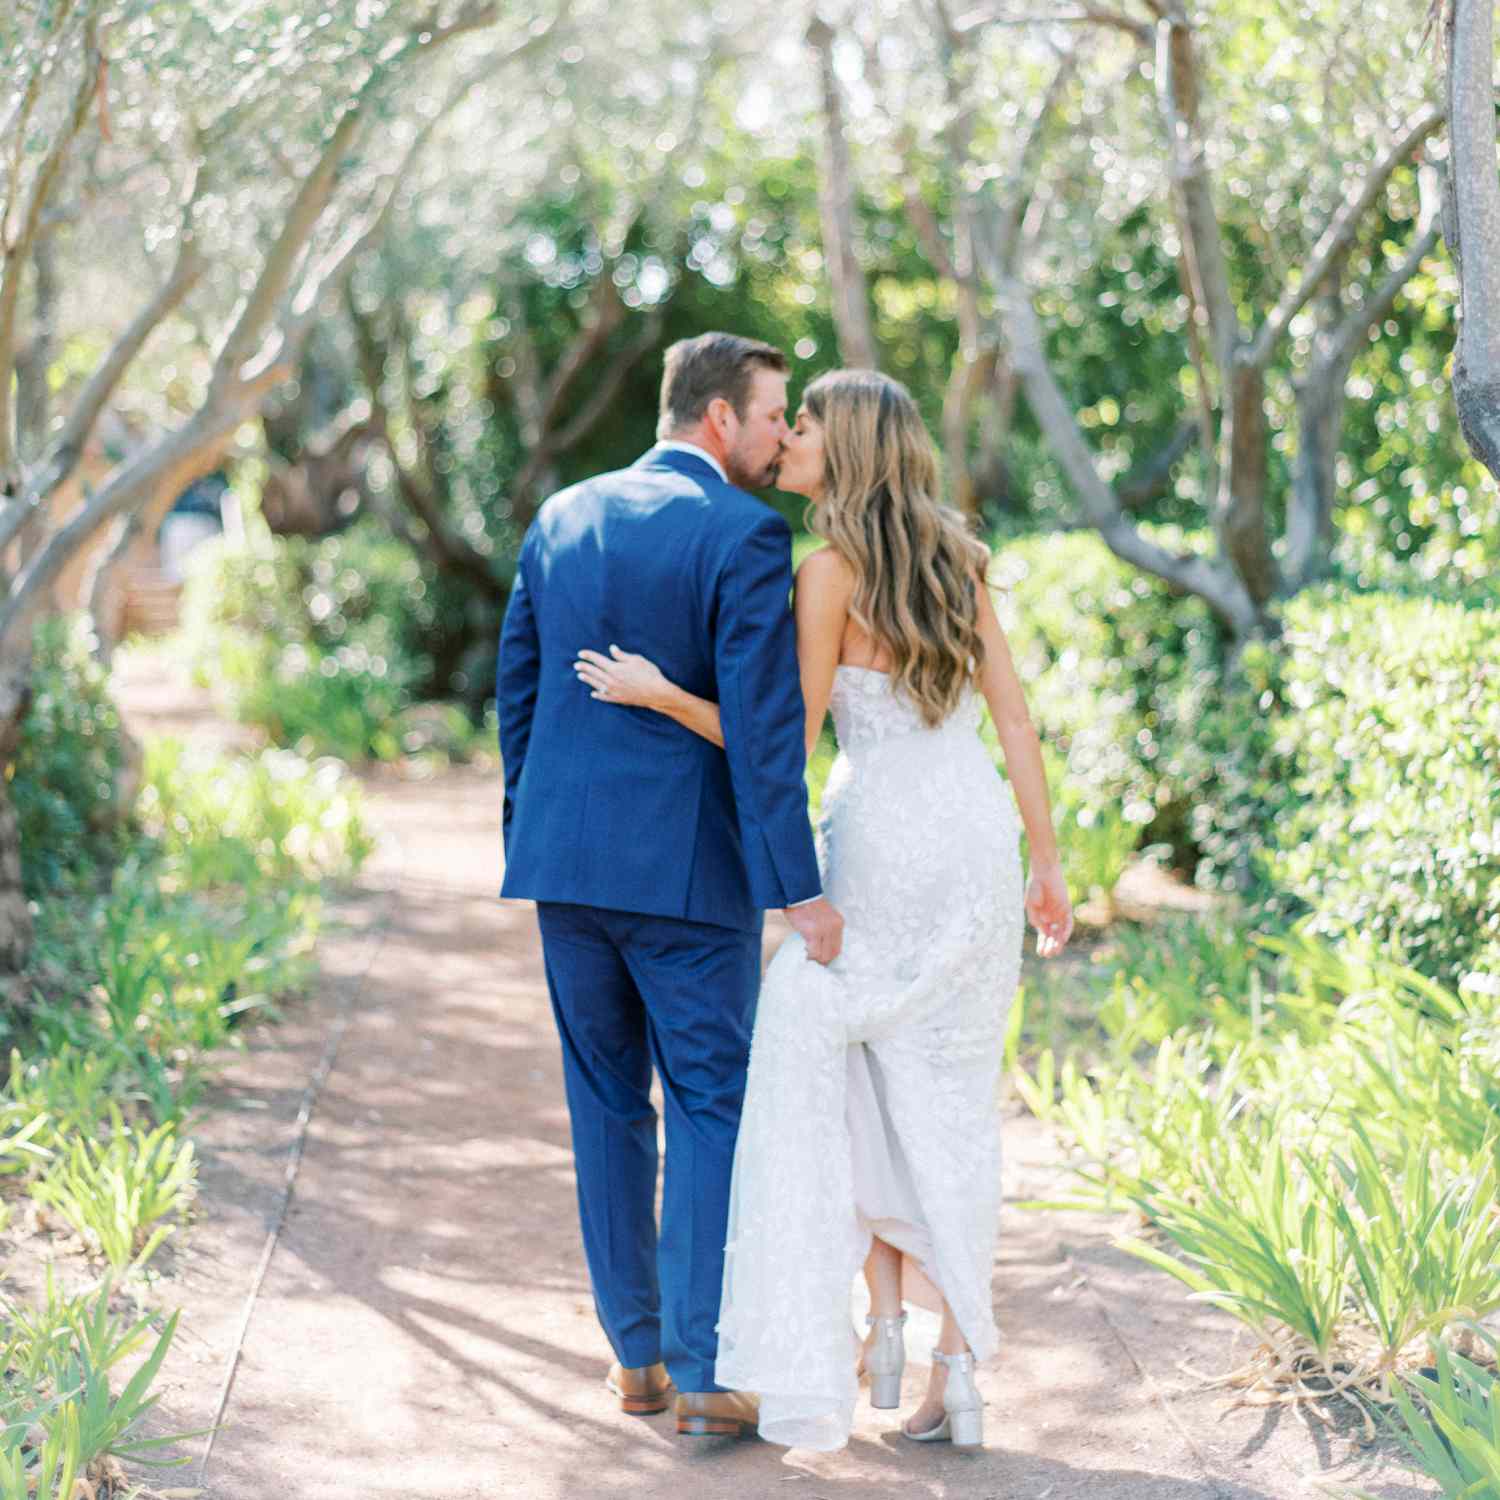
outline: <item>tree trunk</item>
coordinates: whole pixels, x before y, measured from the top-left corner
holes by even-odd
[[[838,334],[841,361],[848,367],[878,368],[878,353],[872,326],[866,280],[854,248],[855,208],[853,178],[840,93],[833,63],[834,32],[820,17],[815,17],[807,32],[807,40],[817,54],[822,96],[823,162],[819,194],[825,259],[830,279],[834,319]]]
[[[1333,509],[1337,486],[1337,460],[1342,432],[1346,384],[1357,347],[1353,339],[1340,337],[1346,323],[1340,290],[1343,269],[1342,260],[1326,279],[1316,302],[1318,320],[1309,368],[1295,385],[1298,443],[1292,474],[1292,488],[1287,500],[1283,581],[1289,595],[1312,583],[1328,571],[1333,543]]]
[[[1190,298],[1208,325],[1213,356],[1223,382],[1229,379],[1228,367],[1241,338],[1240,323],[1230,289],[1221,230],[1213,198],[1201,112],[1201,91],[1196,39],[1186,16],[1176,14],[1163,18],[1157,25],[1156,81],[1159,105],[1169,142],[1173,195],[1182,238]]]
[[[1020,380],[1004,351],[998,349],[991,352],[992,367],[988,382],[988,399],[980,408],[978,442],[970,468],[979,508],[989,502],[1001,510],[1019,513],[1025,509],[1024,497],[1018,494],[1005,453],[1010,438],[1020,391]]]
[[[34,275],[34,307],[31,336],[23,354],[16,358],[16,417],[18,448],[23,466],[36,462],[44,449],[50,412],[48,374],[55,350],[56,334],[55,320],[59,296],[55,242],[51,235],[42,235],[36,241],[32,256]]]
[[[1335,365],[1318,362],[1298,389],[1298,449],[1294,464],[1286,527],[1286,591],[1297,592],[1327,573],[1334,539],[1333,507],[1337,489],[1337,462],[1345,400],[1344,389],[1349,373],[1349,360],[1342,360]]]
[[[9,781],[4,771],[15,749],[31,700],[29,652],[24,660],[10,662],[0,669],[0,1000],[14,1000],[18,978],[29,958],[33,937],[33,923],[22,883],[22,853],[17,818],[8,794]]]
[[[128,583],[124,566],[142,536],[155,533],[180,492],[164,489],[140,508],[126,512],[112,521],[108,539],[100,549],[84,584],[84,600],[94,628],[96,644],[95,655],[102,666],[108,667],[123,631],[127,606]]]
[[[1257,606],[1263,606],[1277,593],[1278,575],[1266,528],[1267,434],[1263,369],[1242,357],[1235,357],[1227,371],[1222,438],[1226,458],[1212,520],[1222,555],[1227,559]]]
[[[1451,0],[1446,23],[1450,144],[1449,167],[1452,202],[1449,247],[1459,265],[1460,317],[1453,383],[1460,428],[1476,457],[1495,475],[1500,478],[1500,183],[1496,170],[1496,127],[1493,98],[1494,0]]]
[[[980,508],[980,499],[968,457],[970,425],[977,391],[982,385],[984,377],[979,361],[960,348],[945,393],[942,415],[943,449],[946,463],[948,490],[952,503],[966,515],[977,518]]]
[[[960,351],[946,392],[942,420],[944,451],[948,474],[948,488],[953,504],[970,518],[979,519],[987,502],[1007,511],[1022,509],[1003,453],[1010,436],[1020,382],[1005,353],[992,345],[980,348],[974,358],[968,358]],[[977,418],[978,434],[971,458],[970,437]]]

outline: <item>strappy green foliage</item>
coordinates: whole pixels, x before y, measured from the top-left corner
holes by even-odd
[[[195,1434],[142,1437],[141,1424],[160,1398],[149,1393],[175,1336],[179,1316],[174,1313],[156,1326],[151,1318],[129,1319],[112,1310],[109,1283],[83,1295],[63,1296],[49,1275],[44,1302],[36,1309],[5,1301],[0,1307],[0,1500],[75,1500],[74,1480],[85,1475],[96,1461],[111,1454],[147,1464],[179,1465],[187,1459],[158,1457],[161,1451]],[[111,1370],[143,1349],[147,1352],[116,1394],[111,1388]]]
[[[172,1224],[161,1222],[182,1211],[191,1199],[196,1183],[196,1162],[191,1141],[178,1141],[170,1122],[149,1131],[126,1127],[117,1106],[112,1106],[110,1139],[102,1145],[80,1136],[31,1190],[37,1201],[52,1207],[103,1254],[116,1274],[134,1270],[145,1263],[172,1231]]]
[[[1500,1013],[1411,969],[1349,948],[1336,950],[1300,931],[1261,943],[1261,992],[1254,1002],[1209,994],[1196,1021],[1171,993],[1173,978],[1131,947],[1135,975],[1117,974],[1099,1014],[1104,1040],[1097,1060],[1044,1047],[1031,1067],[1017,1070],[1017,1088],[1030,1109],[1056,1124],[1071,1143],[1078,1190],[1065,1205],[1134,1210],[1143,1228],[1122,1245],[1254,1329],[1260,1350],[1241,1378],[1311,1394],[1350,1389],[1383,1403],[1396,1395],[1399,1380],[1457,1329],[1500,1311]],[[1225,957],[1231,973],[1244,957]]]

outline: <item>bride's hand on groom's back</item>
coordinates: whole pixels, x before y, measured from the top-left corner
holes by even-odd
[[[638,706],[664,712],[673,686],[656,665],[646,657],[622,651],[618,645],[610,645],[608,656],[589,649],[579,650],[574,665],[575,673],[596,699],[624,706]]]
[[[1037,933],[1037,953],[1041,958],[1056,956],[1066,945],[1073,931],[1073,916],[1065,879],[1060,865],[1033,869],[1025,897],[1026,916]]]

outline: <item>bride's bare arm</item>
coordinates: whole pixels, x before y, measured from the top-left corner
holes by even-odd
[[[795,598],[798,658],[806,713],[806,744],[809,757],[819,735],[828,706],[852,585],[848,568],[832,552],[825,549],[807,558],[797,571]],[[596,700],[623,706],[637,706],[661,713],[722,748],[724,740],[718,703],[690,693],[669,680],[651,660],[611,645],[607,654],[581,649],[573,666]]]
[[[978,588],[978,626],[986,653],[978,684],[988,704],[1005,759],[1006,768],[1028,840],[1030,859],[1030,885],[1026,900],[1027,914],[1038,933],[1038,954],[1048,957],[1062,949],[1072,931],[1072,915],[1051,815],[1051,808],[1039,741],[1010,652],[984,580]]]
[[[638,706],[661,713],[722,748],[724,743],[719,707],[717,703],[690,693],[673,683],[646,657],[622,651],[617,645],[610,645],[608,656],[592,650],[581,650],[574,664],[577,675],[591,690],[591,696],[598,700],[624,706]]]
[[[798,659],[806,716],[806,753],[810,758],[820,735],[828,707],[853,591],[853,570],[830,548],[824,548],[806,557],[797,569],[794,596]]]

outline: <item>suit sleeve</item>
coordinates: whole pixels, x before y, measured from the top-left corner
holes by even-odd
[[[502,627],[497,658],[496,697],[500,750],[504,773],[503,836],[508,841],[518,791],[528,747],[539,684],[540,646],[527,567],[528,555],[532,550],[529,537],[521,552]]]
[[[808,817],[804,775],[804,708],[797,665],[794,624],[788,602],[792,579],[790,533],[784,521],[769,512],[732,554],[720,578],[714,651],[723,733],[753,898],[761,908],[782,907],[816,897],[822,887]]]

